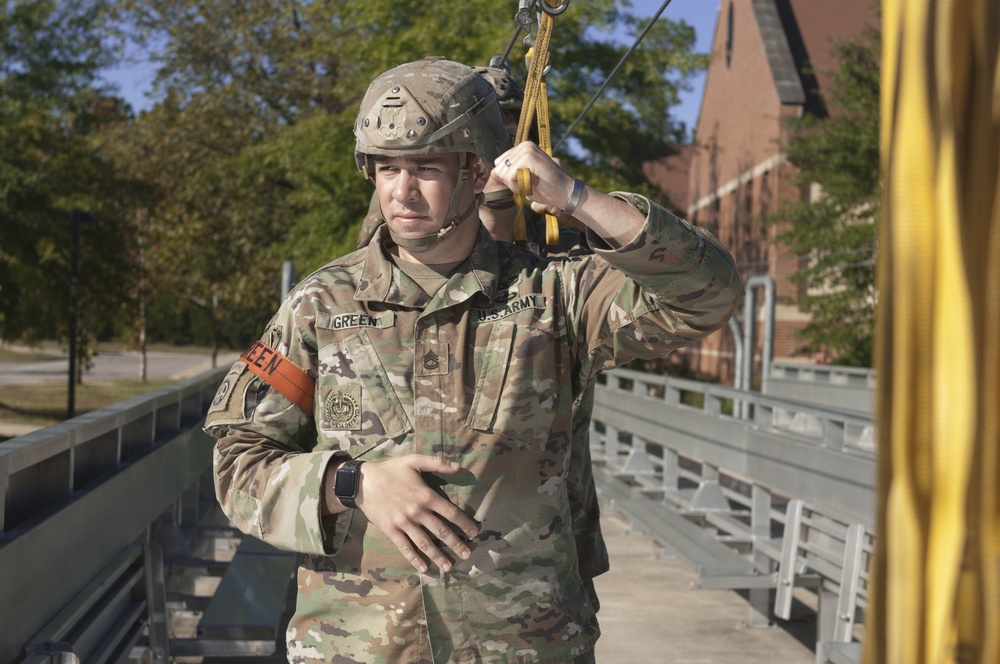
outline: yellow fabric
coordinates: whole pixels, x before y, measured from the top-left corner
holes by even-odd
[[[998,183],[1000,144],[1000,4],[995,0],[884,0],[883,9],[881,152],[884,191],[878,275],[880,296],[876,351],[878,375],[879,485],[878,525],[865,643],[865,661],[869,664],[973,663],[1000,662],[1000,504],[997,491],[1000,436],[1000,190]]]
[[[552,156],[551,128],[550,123],[545,70],[549,62],[549,49],[554,21],[552,15],[542,12],[534,47],[527,52],[529,68],[515,142],[517,144],[527,139],[533,121],[537,118],[538,125],[539,145],[548,155]],[[531,194],[530,172],[524,173],[528,169],[518,169],[519,193],[514,197],[519,210],[515,222],[515,240],[526,240],[525,222],[521,208],[524,197]],[[558,222],[555,216],[546,214],[546,243],[556,246],[559,242]],[[546,2],[555,8],[560,3],[547,0],[540,0]]]

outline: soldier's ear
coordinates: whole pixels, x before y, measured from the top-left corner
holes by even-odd
[[[484,189],[492,170],[492,166],[487,166],[479,156],[470,153],[468,159],[469,180],[473,183],[475,194],[481,193]]]

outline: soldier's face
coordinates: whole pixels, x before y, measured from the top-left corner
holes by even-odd
[[[450,205],[452,194],[457,183],[459,170],[459,156],[456,152],[446,154],[399,157],[378,157],[375,162],[375,185],[383,215],[393,232],[402,237],[417,237],[438,231],[444,224]],[[462,201],[464,207],[470,203],[474,194],[466,191]]]
[[[376,191],[383,216],[395,235],[405,238],[415,238],[439,231],[447,220],[453,193],[458,181],[460,160],[458,152],[445,154],[401,157],[376,157],[375,162],[375,179]],[[462,189],[456,213],[460,214],[466,211],[486,185],[492,166],[487,167],[477,156],[468,155],[468,178]],[[458,227],[450,244],[460,245],[478,234],[479,224],[466,222]]]

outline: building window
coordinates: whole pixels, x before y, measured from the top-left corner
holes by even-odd
[[[725,50],[725,55],[726,65],[728,69],[731,65],[733,50],[733,42],[734,24],[733,20],[734,12],[734,7],[732,2],[730,2],[728,7],[727,28],[727,34]]]

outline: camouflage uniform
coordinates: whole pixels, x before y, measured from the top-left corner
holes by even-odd
[[[569,502],[571,507],[574,540],[580,565],[580,571],[595,609],[600,606],[593,582],[593,578],[608,571],[610,567],[607,549],[601,529],[599,502],[593,477],[589,445],[594,393],[594,385],[592,381],[574,404],[573,447],[570,470],[567,477]],[[560,246],[552,247],[545,244],[545,218],[527,209],[526,214],[529,237],[525,246],[540,256],[554,258],[582,255],[592,253],[579,231],[564,227],[560,229]],[[506,126],[516,128],[524,96],[523,89],[504,69],[493,67],[478,67],[474,70],[485,78],[496,92]],[[369,245],[378,227],[384,224],[377,196],[373,193],[368,210],[358,235],[357,248],[361,249]],[[513,194],[508,192],[513,207]],[[491,204],[488,196],[485,205]]]
[[[568,499],[574,422],[571,407],[597,372],[639,358],[659,357],[722,326],[738,304],[743,289],[730,257],[708,236],[640,196],[618,194],[648,216],[642,233],[626,247],[568,260],[549,261],[507,243],[496,243],[483,228],[471,257],[436,295],[427,295],[385,256],[385,226],[370,246],[335,261],[303,280],[287,298],[261,338],[317,379],[314,414],[311,418],[237,362],[227,377],[205,425],[219,437],[215,455],[216,488],[225,512],[240,529],[284,549],[300,552],[297,608],[287,631],[290,662],[565,662],[590,651],[600,633],[576,552]],[[360,509],[322,518],[321,490],[325,467],[340,456],[376,461],[408,454],[441,455],[462,465],[458,475],[428,476],[428,482],[480,524],[470,560],[454,559],[452,572],[417,573]],[[592,247],[605,246],[591,235]]]

